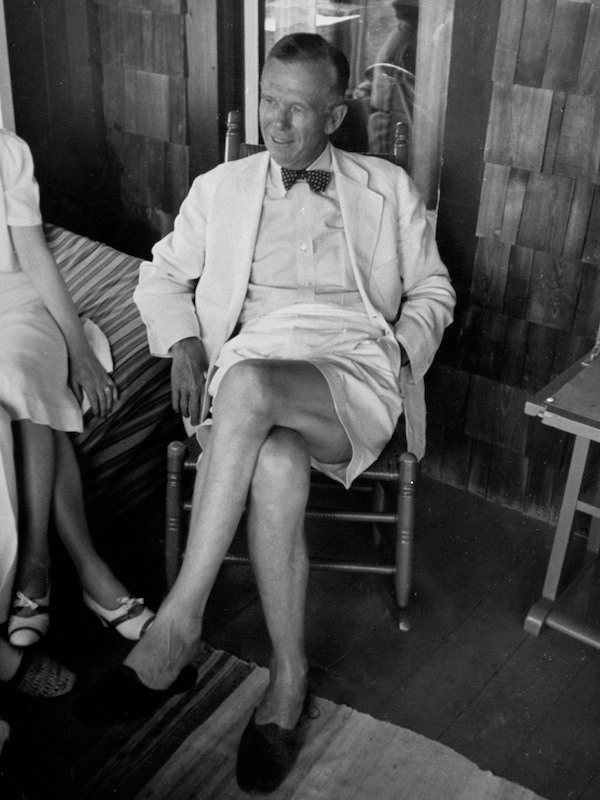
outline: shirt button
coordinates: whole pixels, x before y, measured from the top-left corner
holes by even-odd
[[[300,248],[304,253],[307,249],[307,245],[304,243],[302,243],[300,247]]]

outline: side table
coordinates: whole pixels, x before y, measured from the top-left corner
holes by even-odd
[[[596,560],[600,547],[600,493],[590,496],[582,489],[591,443],[600,441],[600,358],[596,359],[593,350],[534,396],[525,406],[525,413],[540,418],[542,423],[574,435],[575,439],[566,483],[541,597],[533,604],[526,617],[524,628],[530,634],[539,635],[544,625],[600,649],[600,630],[560,607],[559,600],[577,591],[577,586],[592,578]],[[576,511],[584,512],[591,517],[584,564],[579,574],[559,596],[568,547],[572,534],[573,522]]]

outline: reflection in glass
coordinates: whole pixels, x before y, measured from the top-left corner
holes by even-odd
[[[336,144],[347,149],[395,156],[397,162],[407,167],[413,115],[418,11],[418,0],[365,0],[360,3],[326,0],[265,0],[265,55],[276,40],[289,33],[300,31],[317,32],[344,51],[350,61],[351,75],[347,99],[349,107],[347,119],[335,140]]]

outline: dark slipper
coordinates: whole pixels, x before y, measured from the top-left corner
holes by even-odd
[[[77,678],[74,673],[51,657],[28,649],[23,651],[21,662],[14,676],[8,681],[0,684],[3,689],[34,697],[47,699],[60,697],[71,691]]]
[[[185,666],[175,681],[167,689],[161,690],[152,689],[143,684],[134,670],[122,664],[107,672],[85,691],[74,705],[73,712],[77,717],[85,721],[95,722],[107,725],[119,724],[137,719],[151,716],[162,704],[175,695],[188,691],[194,686],[197,678],[197,671],[190,665]]]
[[[237,782],[241,789],[250,794],[269,794],[278,788],[290,772],[296,761],[305,740],[306,724],[310,717],[308,695],[302,713],[296,726],[292,730],[285,729],[273,723],[258,725],[255,720],[255,710],[241,738],[237,757],[236,774]]]

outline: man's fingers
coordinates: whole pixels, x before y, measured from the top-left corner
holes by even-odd
[[[200,408],[200,396],[198,392],[192,392],[185,390],[173,389],[172,394],[172,406],[174,411],[191,420],[193,425],[199,424]]]
[[[179,364],[174,360],[171,377],[172,387],[171,391],[172,399],[172,406],[175,411],[190,419],[195,426],[199,422],[200,405],[204,381],[202,372],[198,370],[192,371],[188,368]]]
[[[183,416],[188,416],[188,393],[183,391],[178,387],[173,387],[172,394],[172,406],[174,411],[179,413]]]
[[[189,397],[188,409],[188,413],[187,415],[190,419],[192,425],[198,425],[200,420],[200,404],[198,395],[193,395]]]

